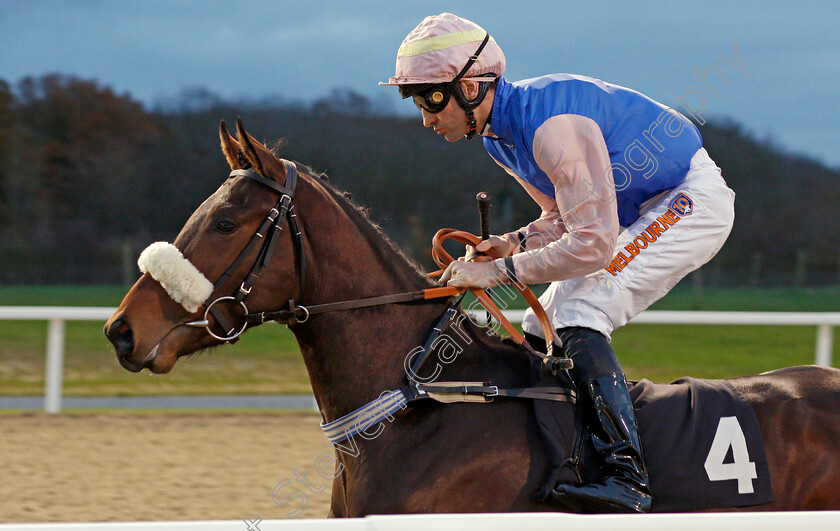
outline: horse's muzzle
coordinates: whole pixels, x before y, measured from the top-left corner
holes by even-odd
[[[106,336],[115,348],[117,355],[120,359],[130,357],[134,349],[134,342],[132,329],[128,322],[121,318],[106,323],[104,331]]]

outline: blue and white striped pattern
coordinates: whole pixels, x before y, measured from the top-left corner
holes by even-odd
[[[400,390],[395,390],[382,394],[379,398],[348,414],[327,424],[321,423],[321,427],[330,442],[336,444],[354,436],[385,419],[390,417],[396,412],[406,407],[407,399],[404,393]]]

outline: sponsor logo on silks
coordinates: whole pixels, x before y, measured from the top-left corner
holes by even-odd
[[[660,235],[676,224],[682,217],[674,206],[676,202],[684,198],[684,202],[678,205],[680,209],[687,209],[683,215],[690,215],[692,210],[692,201],[685,194],[681,194],[671,202],[668,211],[647,226],[645,230],[630,243],[625,246],[623,250],[619,251],[613,260],[605,269],[614,276],[621,272],[626,266],[650,244],[654,243]]]
[[[693,210],[693,202],[685,193],[681,193],[669,203],[669,208],[675,211],[681,216],[687,216],[692,214]]]

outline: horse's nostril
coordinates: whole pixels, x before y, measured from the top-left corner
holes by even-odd
[[[133,351],[134,346],[133,339],[133,333],[131,327],[128,322],[122,319],[117,319],[109,326],[106,332],[107,337],[115,347],[117,354],[121,357],[129,357]]]

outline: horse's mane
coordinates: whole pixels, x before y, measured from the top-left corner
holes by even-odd
[[[433,283],[418,262],[405,254],[389,237],[381,227],[370,218],[369,208],[353,201],[348,192],[339,189],[329,181],[328,177],[325,173],[314,171],[310,166],[294,161],[298,166],[299,170],[316,179],[319,184],[330,194],[355,223],[369,241],[383,245],[372,245],[380,253],[380,258],[393,259],[396,255],[405,265],[407,270],[415,273],[429,284]],[[512,337],[503,337],[496,333],[487,334],[486,330],[480,334],[474,334],[474,338],[484,342],[491,338],[501,341],[502,344],[514,347],[521,348]],[[386,250],[393,254],[381,251]]]
[[[405,254],[390,238],[380,225],[371,219],[369,208],[357,203],[351,198],[350,193],[339,189],[331,182],[325,172],[319,172],[307,165],[296,161],[292,161],[297,165],[299,172],[306,174],[321,186],[336,202],[354,223],[368,241],[372,243],[381,260],[392,260],[396,258],[405,266],[398,271],[403,272],[405,280],[412,282],[419,281],[431,286],[435,284],[417,261]],[[477,338],[481,338],[482,342],[492,338],[504,345],[521,348],[511,337],[502,337],[496,333],[485,333],[480,334],[474,334]],[[281,140],[269,149],[280,159],[279,150],[285,142]]]
[[[372,246],[379,255],[380,259],[386,259],[390,261],[396,258],[402,262],[406,270],[416,275],[430,284],[432,283],[423,268],[417,261],[410,257],[394,243],[380,225],[371,219],[369,208],[357,203],[351,198],[350,193],[339,189],[330,181],[326,173],[316,171],[304,164],[294,161],[300,171],[315,179],[330,195],[342,209],[354,222],[367,240],[374,244]]]

